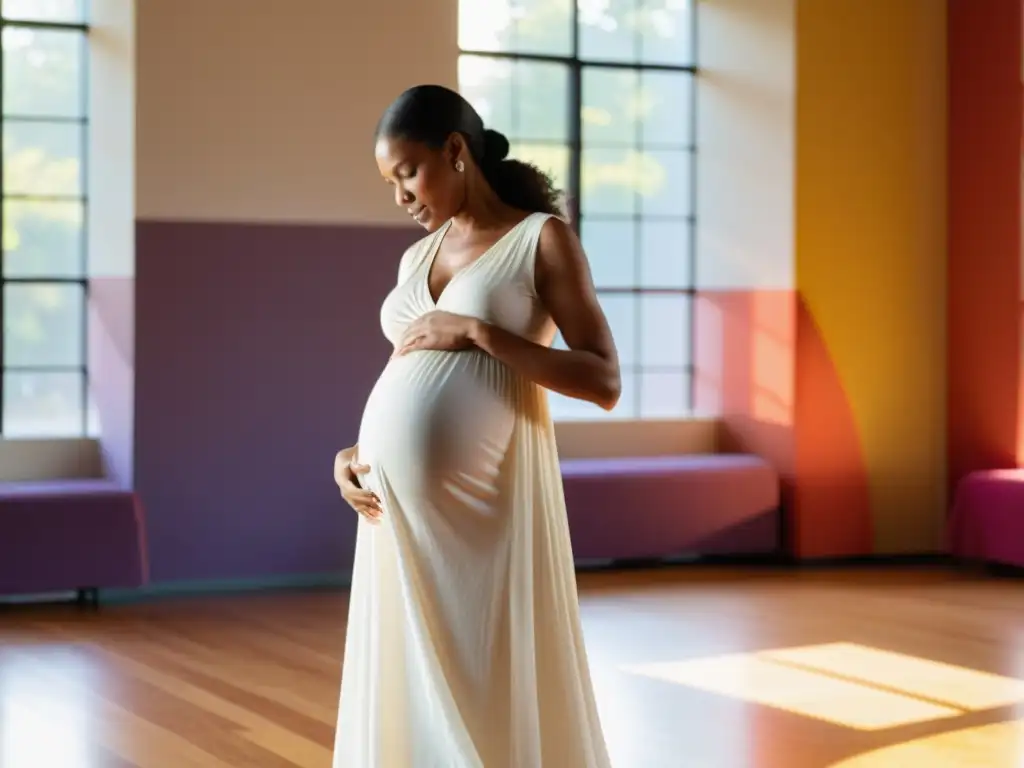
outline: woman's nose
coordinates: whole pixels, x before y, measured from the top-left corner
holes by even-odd
[[[396,205],[401,206],[406,206],[413,201],[413,196],[406,190],[400,187],[396,187],[395,193],[396,201]]]

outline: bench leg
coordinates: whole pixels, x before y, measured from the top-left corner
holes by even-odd
[[[77,605],[81,608],[91,608],[96,611],[99,607],[99,590],[94,587],[88,587],[86,588],[79,588],[76,592],[76,599]]]

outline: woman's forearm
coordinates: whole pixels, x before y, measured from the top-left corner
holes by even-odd
[[[621,381],[617,364],[594,353],[581,350],[560,350],[539,345],[493,325],[478,321],[473,324],[469,338],[475,346],[509,366],[521,375],[549,389],[564,395],[592,402],[606,410],[611,410],[617,402],[621,391]]]

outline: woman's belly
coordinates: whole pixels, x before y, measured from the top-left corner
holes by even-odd
[[[500,491],[502,465],[511,438],[515,415],[512,377],[507,367],[482,352],[419,351],[388,361],[365,406],[359,436],[359,460],[371,467],[369,482],[387,497],[399,503],[407,514],[415,514],[415,508],[464,509],[487,515]],[[385,515],[389,503],[385,497]]]

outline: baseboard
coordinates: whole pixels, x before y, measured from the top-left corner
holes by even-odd
[[[100,589],[100,600],[102,604],[118,604],[158,598],[227,595],[252,592],[295,590],[342,589],[350,586],[351,574],[340,572],[293,574],[248,578],[201,580],[179,580],[155,583],[132,589]]]
[[[72,590],[66,591],[39,593],[19,593],[21,594],[0,595],[0,606],[18,606],[51,603],[74,602],[77,597],[77,593]]]
[[[579,572],[640,570],[659,568],[720,567],[762,567],[796,569],[827,569],[956,566],[961,563],[948,553],[916,553],[896,555],[870,555],[801,559],[773,553],[753,554],[697,556],[685,554],[675,558],[580,562],[575,568]],[[347,572],[329,572],[232,579],[182,580],[155,583],[136,588],[99,590],[100,605],[121,604],[163,598],[228,595],[258,592],[325,589],[340,590],[350,587],[351,577]],[[33,595],[0,596],[0,605],[21,605],[38,603],[75,602],[76,595],[74,591]],[[1007,567],[1001,570],[1014,573],[1017,569]]]
[[[724,567],[729,566],[743,567],[778,566],[785,564],[786,560],[782,554],[770,553],[750,553],[730,555],[703,555],[688,553],[663,557],[617,559],[589,560],[576,561],[576,572],[643,570],[656,568],[714,566]]]
[[[955,557],[946,552],[921,552],[914,553],[866,555],[811,558],[794,558],[791,563],[797,568],[832,568],[871,567],[895,567],[952,566],[958,563]]]
[[[895,555],[867,555],[819,558],[799,558],[787,553],[755,553],[708,555],[687,554],[674,557],[592,561],[576,564],[579,572],[602,571],[637,570],[657,568],[724,567],[758,567],[798,569],[923,567],[934,566],[958,566],[958,561],[947,553],[915,553]]]

